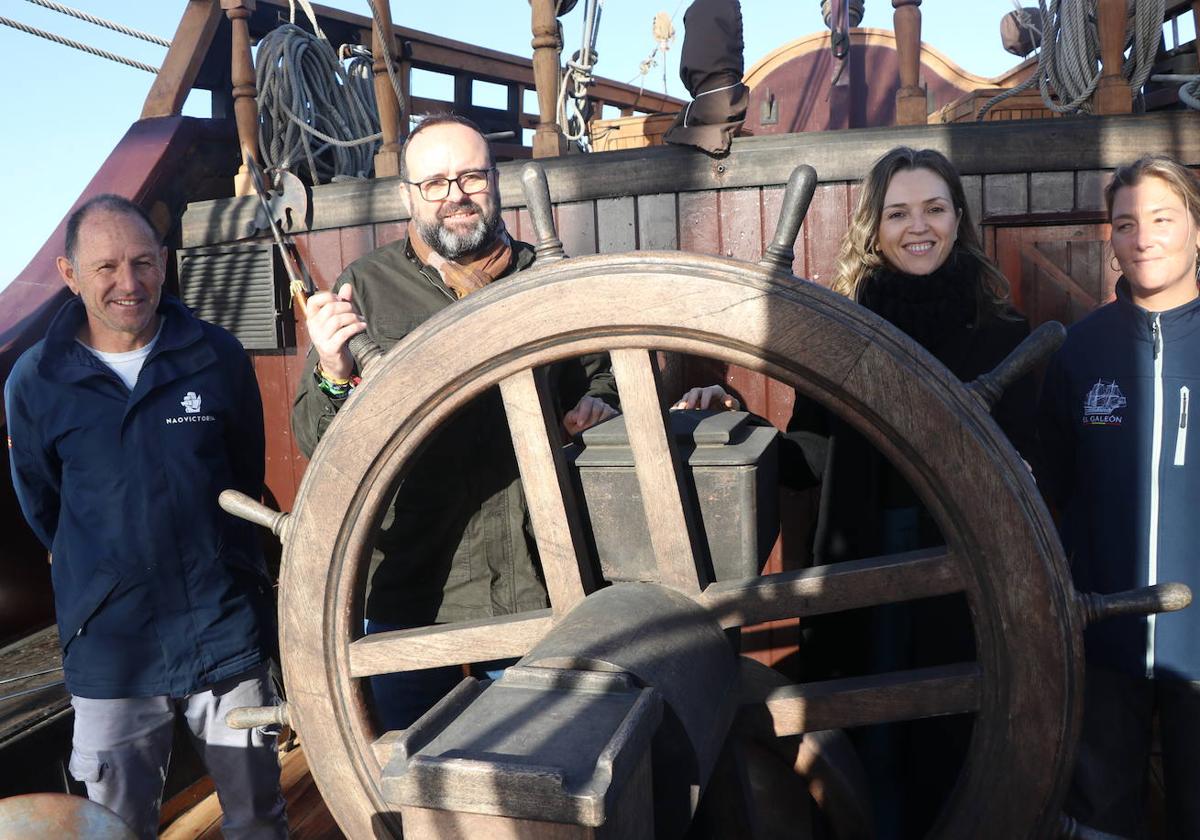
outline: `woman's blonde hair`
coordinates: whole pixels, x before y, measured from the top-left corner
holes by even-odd
[[[1135,186],[1148,177],[1158,178],[1165,182],[1182,200],[1195,225],[1200,229],[1200,179],[1188,168],[1169,156],[1156,154],[1143,156],[1132,163],[1117,167],[1104,192],[1109,222],[1111,223],[1116,194],[1122,188]],[[1200,278],[1200,243],[1197,247],[1197,273]]]
[[[936,150],[896,147],[877,160],[862,183],[858,202],[847,231],[841,242],[832,289],[853,299],[857,299],[863,278],[887,264],[878,249],[878,232],[887,189],[893,177],[900,171],[923,169],[933,172],[947,184],[953,206],[959,218],[957,237],[952,253],[967,253],[980,266],[978,295],[980,306],[1004,314],[1009,308],[1010,287],[1007,280],[985,254],[968,207],[960,176],[946,157]]]

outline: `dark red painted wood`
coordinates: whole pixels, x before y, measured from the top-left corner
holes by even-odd
[[[745,129],[756,135],[893,125],[895,121],[895,96],[899,88],[898,55],[893,45],[866,45],[856,42],[852,47],[844,78],[846,85],[832,90],[829,84],[837,70],[829,48],[812,52],[781,64],[756,82],[751,94]],[[933,111],[947,104],[970,90],[941,75],[941,66],[923,62],[920,71],[921,82],[928,87]],[[770,93],[778,105],[778,123],[771,125],[762,125],[763,109]]]

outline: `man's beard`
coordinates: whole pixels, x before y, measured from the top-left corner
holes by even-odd
[[[439,209],[438,218],[433,221],[414,219],[420,236],[434,251],[447,260],[456,261],[462,256],[474,253],[491,241],[499,225],[500,217],[498,208],[493,208],[491,214],[486,213],[481,206],[467,197],[460,202],[453,204],[443,204]],[[450,230],[441,222],[444,217],[467,208],[473,209],[477,215],[476,223],[468,230],[459,234]]]

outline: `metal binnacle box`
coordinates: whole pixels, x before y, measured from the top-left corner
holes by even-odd
[[[691,500],[698,501],[699,516],[696,520],[716,580],[748,577],[760,572],[774,544],[779,528],[778,459],[777,430],[744,412],[674,411],[667,414]],[[611,581],[656,581],[656,566],[623,415],[584,431],[579,442],[567,447],[568,458],[591,528],[594,554],[605,578]]]

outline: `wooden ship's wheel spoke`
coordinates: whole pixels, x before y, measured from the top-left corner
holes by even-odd
[[[778,737],[825,730],[894,722],[976,711],[980,709],[983,680],[981,669],[975,663],[959,663],[951,665],[779,687],[762,693],[749,686],[743,693],[741,714],[749,719],[765,717],[771,732]]]
[[[525,493],[548,594],[555,614],[564,614],[595,589],[584,536],[564,455],[553,403],[546,384],[544,370],[538,373],[528,369],[503,380],[500,387],[509,427]]]
[[[963,588],[962,574],[952,554],[941,548],[838,563],[759,577],[716,582],[710,585],[698,599],[724,628],[739,627],[787,618],[812,616],[960,592]]]
[[[538,642],[554,624],[550,609],[490,619],[378,633],[360,638],[349,645],[349,676],[358,678],[376,675],[523,656]]]
[[[651,543],[656,561],[659,582],[688,595],[698,595],[702,586],[702,574],[697,564],[697,544],[690,506],[680,470],[674,439],[668,431],[658,387],[656,368],[651,353],[643,349],[622,349],[612,351],[612,365],[619,389]]]

